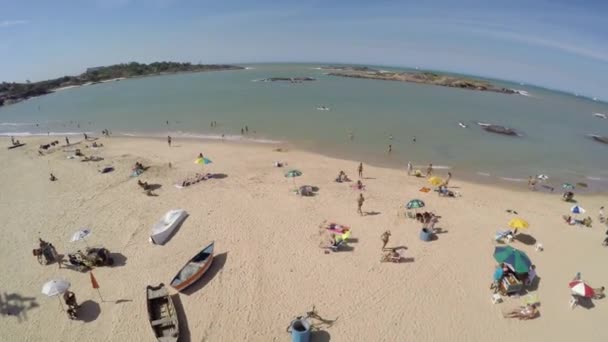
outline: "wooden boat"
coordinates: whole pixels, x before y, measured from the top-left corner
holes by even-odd
[[[162,283],[157,286],[147,286],[147,303],[148,315],[151,326],[157,341],[162,342],[177,342],[179,338],[179,325],[178,316],[175,307],[166,287],[163,283]]]
[[[197,281],[209,268],[213,261],[214,243],[213,241],[212,243],[203,249],[190,260],[178,273],[171,282],[171,286],[178,291],[182,291]]]
[[[169,210],[151,229],[150,241],[155,244],[164,244],[168,240],[172,233],[175,229],[186,217],[188,215],[186,211],[182,209]]]

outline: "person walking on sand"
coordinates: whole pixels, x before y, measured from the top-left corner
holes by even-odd
[[[168,136],[167,138],[168,146],[171,147],[172,140],[171,136]]]
[[[65,137],[66,145],[70,146],[68,145],[70,145],[69,139],[67,136]]]
[[[444,183],[442,184],[446,187],[448,186],[449,182],[450,181],[452,176],[451,172],[448,172],[448,176]]]
[[[388,244],[391,234],[390,230],[386,230],[381,236],[381,240],[383,245],[382,246],[382,250],[385,250],[387,244]]]
[[[407,172],[408,176],[411,176],[413,171],[413,165],[408,160],[407,167]]]
[[[363,178],[363,166],[362,162],[361,162],[358,167],[358,172],[359,178]]]
[[[428,169],[427,167],[427,171],[426,176],[429,177],[432,175],[433,169],[433,165],[434,164],[430,163]]]
[[[357,200],[358,207],[357,212],[361,215],[363,215],[362,208],[363,202],[364,204],[365,199],[362,193],[361,192]]]

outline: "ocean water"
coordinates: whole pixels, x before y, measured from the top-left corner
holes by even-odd
[[[608,189],[608,146],[589,139],[586,134],[608,135],[608,120],[595,117],[593,113],[608,113],[608,104],[536,87],[499,81],[492,83],[527,92],[528,96],[472,91],[409,83],[330,77],[316,65],[284,64],[254,64],[248,70],[168,75],[119,81],[74,88],[0,108],[0,135],[63,134],[99,133],[106,127],[116,135],[192,137],[219,139],[223,133],[227,139],[257,141],[262,143],[287,142],[300,148],[334,156],[403,168],[408,161],[425,169],[429,163],[451,169],[455,176],[476,181],[520,184],[530,175],[547,174],[555,186],[563,181],[588,183],[591,189]],[[493,123],[513,128],[522,133],[522,137],[509,137],[483,131],[475,122]],[[255,82],[268,77],[298,77],[313,76],[317,81],[294,84],[286,82]],[[240,131],[247,124],[250,133],[241,138]],[[317,106],[328,106],[330,111],[316,110]],[[218,121],[218,127],[210,127],[210,121]],[[386,154],[390,143],[393,149],[392,154]],[[469,127],[461,129],[459,121]]]

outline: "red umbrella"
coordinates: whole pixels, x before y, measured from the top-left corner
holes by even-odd
[[[595,294],[594,290],[588,285],[582,281],[574,281],[569,283],[569,286],[574,294],[589,298],[593,297]]]

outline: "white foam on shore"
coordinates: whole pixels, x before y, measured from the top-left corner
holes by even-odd
[[[589,180],[596,181],[602,181],[605,179],[601,177],[589,176],[584,177]]]
[[[476,171],[476,174],[482,176],[486,177],[490,177],[491,175],[491,174],[486,172],[482,172],[478,171],[477,173]]]
[[[245,67],[245,70],[253,70],[256,68],[252,67]]]

